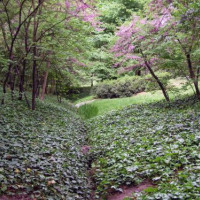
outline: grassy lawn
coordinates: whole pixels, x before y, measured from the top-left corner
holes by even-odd
[[[78,99],[74,101],[73,100],[73,104],[77,104],[83,102],[89,101],[94,99],[95,97],[92,95],[88,96],[87,96],[83,98]]]
[[[84,112],[87,112],[88,107],[88,110],[89,113],[93,110],[88,106],[90,105],[97,108],[98,112],[96,112],[98,116],[99,115],[103,115],[111,111],[118,110],[130,105],[135,104],[153,103],[164,99],[163,95],[161,91],[156,91],[152,92],[143,92],[138,94],[131,97],[120,98],[110,99],[98,99],[93,102],[86,107],[85,109],[84,107]],[[194,94],[192,88],[188,86],[186,90],[180,89],[185,80],[179,79],[174,79],[170,81],[170,84],[174,86],[174,89],[169,92],[170,98],[172,100],[178,98],[182,95],[190,95]],[[75,104],[78,103],[88,101],[95,98],[93,97],[95,96],[87,96],[76,101]]]
[[[129,105],[136,104],[148,103],[158,101],[163,99],[163,96],[162,96],[160,91],[158,91],[153,94],[151,93],[143,93],[136,95],[132,97],[121,98],[111,99],[107,99],[97,100],[91,103],[91,105],[96,106],[98,109],[98,115],[102,115],[109,112],[110,111],[121,109]]]
[[[140,104],[158,102],[156,101],[165,100],[161,91],[157,91],[153,93],[152,92],[142,93],[139,94],[132,97],[123,98],[109,99],[103,99],[101,100],[99,99],[91,103],[92,106],[96,106],[98,109],[98,114],[96,115],[103,115],[111,111],[118,110],[130,105],[135,104]],[[177,98],[181,96],[180,95],[179,93],[170,93],[170,97],[172,100]],[[194,92],[190,89],[186,91],[181,93],[181,95],[186,95],[186,94],[190,95]]]

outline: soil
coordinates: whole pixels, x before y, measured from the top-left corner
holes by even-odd
[[[96,168],[92,168],[90,165],[90,170],[88,171],[89,177],[89,181],[91,186],[92,192],[91,190],[91,195],[90,200],[95,200],[95,194],[96,188],[94,176],[96,172]]]
[[[90,151],[91,147],[87,145],[81,147],[81,151],[84,155],[88,153]]]
[[[140,184],[136,186],[123,186],[121,187],[123,191],[122,193],[118,192],[113,193],[108,196],[107,200],[122,200],[126,197],[132,197],[133,195],[131,194],[136,193],[137,193],[142,191],[149,187],[155,187],[155,185],[151,182],[152,181],[146,180]],[[132,199],[134,200],[137,199],[133,197]]]

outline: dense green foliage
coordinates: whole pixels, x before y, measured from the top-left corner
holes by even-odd
[[[94,92],[98,98],[110,98],[129,97],[140,92],[147,91],[157,90],[160,88],[159,87],[156,82],[150,75],[145,75],[147,76],[127,76],[110,81],[105,81],[99,84],[94,88]],[[169,80],[170,74],[165,72],[166,73],[157,73],[158,76],[165,86],[167,86],[167,80]]]
[[[70,89],[67,93],[66,95],[65,93],[66,98],[72,101],[73,102],[79,99],[85,98],[86,97],[90,95],[91,95],[91,87],[74,87]]]
[[[111,188],[120,191],[120,186],[123,184],[129,185],[134,184],[136,185],[146,179],[150,179],[156,184],[156,188],[147,190],[149,192],[139,195],[138,199],[199,199],[200,177],[200,170],[199,144],[200,134],[199,109],[200,105],[192,98],[190,99],[179,100],[170,104],[162,103],[147,104],[147,105],[130,106],[126,108],[95,119],[90,121],[89,125],[91,130],[90,137],[90,142],[93,148],[91,153],[94,157],[93,167],[96,173],[94,175],[97,186],[97,196],[103,196],[105,200],[108,189]]]
[[[88,161],[87,157],[81,152],[81,147],[86,144],[86,129],[83,122],[81,120],[69,106],[62,107],[58,105],[50,103],[39,103],[36,112],[29,111],[24,104],[17,102],[10,102],[7,106],[1,107],[0,122],[0,194],[15,195],[22,193],[24,193],[37,199],[65,199],[72,200],[89,199],[90,194],[90,190],[87,177]]]
[[[135,186],[148,180],[155,187],[150,187],[125,199],[152,200],[156,199],[170,200],[177,199],[200,200],[200,95],[199,82],[200,68],[199,64],[200,52],[200,0],[61,0],[0,0],[0,90],[0,127],[0,200],[8,199],[69,200],[106,200],[109,193],[122,192],[122,188],[129,186]],[[68,99],[79,104],[72,107],[64,97]],[[194,93],[195,97],[188,98],[183,95]],[[87,129],[83,120],[87,120]],[[93,99],[97,97],[106,99]],[[181,82],[184,86],[181,90]]]

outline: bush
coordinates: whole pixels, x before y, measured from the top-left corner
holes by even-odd
[[[145,87],[145,91],[151,91],[158,90],[160,89],[156,81],[152,78],[150,74],[149,74],[145,76],[146,80]],[[166,87],[167,87],[169,79],[171,78],[171,74],[167,72],[160,72],[158,73],[157,74],[157,75],[161,81],[164,85]]]
[[[152,75],[147,75],[145,76],[125,76],[120,78],[116,80],[109,81],[105,81],[101,83],[94,88],[94,92],[98,98],[112,98],[129,97],[135,94],[145,91],[149,91],[158,90],[159,88],[158,84],[156,82],[151,76]],[[157,73],[158,76],[166,87],[167,84],[167,80],[169,79],[170,75],[170,74],[166,72],[161,72],[163,73]]]

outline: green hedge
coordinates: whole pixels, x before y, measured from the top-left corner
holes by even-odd
[[[149,73],[148,75],[144,76],[125,76],[116,80],[106,81],[103,82],[99,84],[94,88],[94,92],[98,98],[112,98],[129,97],[135,94],[145,91],[151,91],[160,89],[156,82],[151,76]],[[170,74],[166,72],[160,72],[156,74],[161,80],[165,86],[166,86],[170,76]]]

